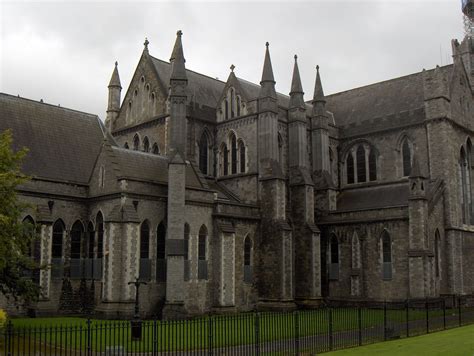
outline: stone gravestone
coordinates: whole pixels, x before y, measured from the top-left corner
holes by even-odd
[[[108,346],[110,347],[106,347],[106,349],[105,356],[125,356],[126,354],[124,348],[121,346]]]

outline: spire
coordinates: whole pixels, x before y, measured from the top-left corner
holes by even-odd
[[[176,40],[170,60],[172,66],[172,70],[170,79],[187,80],[185,65],[185,60],[183,52],[182,39],[181,41],[182,32],[181,30],[177,31],[177,36]]]
[[[319,70],[319,65],[316,66],[317,72],[314,94],[313,98],[313,102],[326,102],[322,86]]]
[[[295,59],[294,65],[292,81],[290,95],[290,99],[289,108],[305,108],[304,98],[303,97],[304,93],[302,87],[300,76],[297,60],[297,55],[294,55],[294,61]]]
[[[275,83],[270,56],[269,49],[269,44],[270,43],[266,42],[266,50],[263,69],[262,78],[260,84],[261,84],[260,97],[271,97],[276,99]]]
[[[108,87],[118,87],[122,88],[118,71],[118,63],[116,60],[115,65],[110,81]]]

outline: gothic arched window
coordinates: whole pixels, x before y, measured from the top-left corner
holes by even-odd
[[[88,223],[87,232],[87,257],[88,259],[92,259],[94,258],[95,238],[95,234],[94,227],[91,221]]]
[[[148,137],[145,137],[143,141],[143,151],[145,152],[149,152],[150,150],[150,145]]]
[[[81,252],[81,245],[84,231],[82,223],[80,221],[76,221],[73,225],[71,229],[71,244],[70,255],[71,259],[79,259],[82,257]]]
[[[231,95],[230,102],[231,110],[230,108],[231,112],[231,118],[234,118],[235,117],[234,106],[235,101],[234,94],[234,89],[231,89]]]
[[[199,167],[202,173],[206,175],[209,173],[208,170],[209,162],[208,164],[209,158],[209,146],[207,134],[204,132],[201,136],[201,138],[199,144]]]
[[[439,247],[440,241],[440,236],[438,228],[435,233],[434,256],[435,258],[435,275],[438,279],[440,275],[440,251]]]
[[[140,279],[150,279],[150,261],[149,257],[150,235],[150,231],[149,224],[146,219],[141,225],[140,230],[140,247],[139,249],[140,253],[139,276]]]
[[[152,147],[152,153],[158,155],[160,153],[158,144],[156,143],[154,143]]]
[[[241,101],[239,96],[237,96],[236,104],[237,108],[237,116],[240,117],[241,115]]]
[[[409,140],[405,139],[402,145],[402,151],[403,171],[403,176],[409,176],[411,172],[411,153],[408,141]]]
[[[460,189],[460,197],[462,216],[462,223],[467,224],[468,222],[468,210],[470,198],[469,195],[468,174],[469,176],[467,157],[463,146],[461,149],[459,163],[459,176],[461,186]]]
[[[330,241],[330,258],[329,279],[332,280],[338,280],[339,278],[339,245],[337,237],[334,235],[332,235]]]
[[[225,106],[225,119],[227,120],[229,117],[229,104],[227,99],[224,100]]]
[[[366,163],[365,150],[363,146],[359,145],[356,152],[357,170],[357,181],[358,183],[367,181],[366,172]]]
[[[190,258],[189,253],[190,233],[190,228],[189,224],[185,223],[184,226],[184,276],[184,280],[186,281],[190,279]]]
[[[370,181],[374,181],[377,179],[376,160],[376,155],[374,149],[371,149],[369,155],[369,179]]]
[[[102,213],[99,211],[97,214],[96,219],[97,239],[97,258],[100,258],[99,259],[103,257],[104,235],[104,225]]]
[[[253,278],[252,263],[252,241],[250,237],[248,236],[247,235],[244,241],[244,282],[248,283],[252,283]]]
[[[346,161],[346,167],[347,179],[347,183],[350,184],[354,183],[354,160],[351,152],[349,152]]]
[[[53,279],[59,279],[63,277],[63,242],[65,230],[65,226],[62,220],[57,220],[53,226],[52,243],[51,258],[52,256],[51,264],[52,262],[51,277]]]
[[[125,150],[126,149],[129,149],[129,146],[127,141],[124,145]]]
[[[157,281],[162,282],[166,282],[166,228],[163,222],[160,222],[157,228],[156,254],[157,263],[156,270],[156,277]]]
[[[133,139],[133,149],[135,150],[139,150],[140,144],[140,140],[138,135],[136,133]]]
[[[207,263],[207,243],[208,231],[205,225],[202,225],[199,231],[198,240],[198,279],[205,280],[208,278]]]
[[[232,133],[230,137],[231,155],[231,174],[236,174],[237,172],[237,142],[235,134]]]
[[[222,143],[219,154],[220,174],[222,176],[224,176],[228,175],[228,167],[229,169],[228,160],[228,156],[229,154],[227,146],[225,143]]]
[[[239,146],[240,164],[240,173],[245,173],[246,169],[246,150],[244,142],[241,139],[239,142]]]
[[[382,234],[382,258],[383,264],[382,273],[382,277],[384,280],[391,279],[392,277],[392,245],[391,238],[389,234],[385,229]]]

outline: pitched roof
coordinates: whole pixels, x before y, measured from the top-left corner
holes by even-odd
[[[161,183],[168,183],[168,158],[164,156],[127,149],[116,146],[111,146],[120,168],[121,177],[145,181]],[[186,186],[198,188],[203,188],[196,173],[189,163],[186,168]]]
[[[389,185],[372,187],[368,187],[356,189],[345,190],[337,197],[337,211],[347,211],[382,208],[384,207],[407,206],[408,204],[409,187],[408,184],[399,184],[397,185]]]
[[[326,109],[334,114],[335,122],[337,126],[347,126],[351,124],[359,124],[363,121],[379,118],[398,113],[408,111],[424,108],[423,76],[423,72],[419,72],[413,74],[381,82],[326,96]],[[450,71],[453,65],[449,65],[440,68],[441,70]]]
[[[15,150],[25,147],[29,147],[29,152],[23,164],[23,171],[29,175],[49,179],[73,182],[87,185],[104,138],[102,123],[98,116],[18,97],[0,93],[0,131],[12,128],[13,136],[13,145]]]
[[[196,72],[186,69],[186,74],[188,81],[188,92],[192,100],[197,103],[203,105],[213,108],[217,108],[217,102],[221,95],[225,85],[225,82],[218,80]],[[150,56],[151,59],[165,88],[168,88],[170,80],[171,70],[171,63]]]

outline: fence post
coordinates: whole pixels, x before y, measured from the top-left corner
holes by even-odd
[[[387,340],[387,304],[385,300],[384,302],[384,314],[383,312],[384,320],[384,340]]]
[[[333,349],[333,327],[332,308],[330,307],[328,308],[329,330],[329,343],[330,351],[334,350]]]
[[[255,353],[257,356],[260,355],[259,341],[260,337],[260,316],[258,312],[255,315]]]
[[[428,335],[429,331],[429,311],[428,302],[428,298],[425,298],[425,303],[426,319],[426,332]]]
[[[213,329],[212,320],[212,316],[211,316],[209,317],[208,318],[208,354],[209,356],[213,355],[213,351],[212,347],[213,343]]]
[[[89,317],[86,321],[87,327],[87,338],[86,345],[87,355],[90,356],[92,355],[91,344],[91,321]]]
[[[362,344],[362,317],[361,308],[362,307],[358,306],[358,343],[360,347]]]
[[[459,326],[463,325],[462,324],[462,319],[461,312],[462,314],[461,302],[461,298],[462,297],[458,296],[458,310]]]
[[[446,327],[446,301],[443,297],[443,328],[445,331]]]
[[[153,338],[152,355],[154,356],[156,355],[158,351],[157,336],[157,321],[156,316],[153,321]]]
[[[12,354],[12,343],[13,329],[13,325],[11,320],[9,320],[7,326],[7,339],[6,346],[7,356],[11,356]]]
[[[295,331],[295,346],[296,356],[299,356],[300,343],[299,342],[299,315],[298,311],[295,311],[294,313]]]
[[[408,338],[409,336],[409,301],[410,300],[406,299],[406,334]]]

